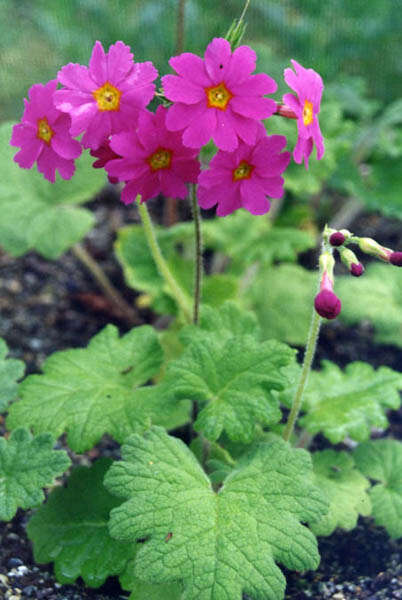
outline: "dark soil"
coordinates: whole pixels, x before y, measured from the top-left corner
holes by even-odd
[[[12,356],[24,360],[28,373],[38,371],[45,357],[57,350],[85,346],[93,335],[110,322],[116,324],[122,333],[131,327],[122,315],[104,296],[92,278],[73,253],[69,252],[56,261],[48,261],[33,252],[16,259],[0,253],[0,336],[6,340]],[[319,540],[322,561],[318,570],[310,573],[287,573],[287,600],[327,599],[340,600],[373,600],[402,598],[402,542],[391,541],[383,529],[375,527],[370,519],[362,519],[356,529],[348,533],[340,531]],[[110,578],[102,588],[95,590],[85,588],[82,582],[72,585],[60,585],[53,578],[51,565],[34,566],[30,542],[26,539],[25,526],[30,514],[19,511],[11,523],[0,523],[0,600],[17,600],[27,598],[53,600],[113,600],[127,598],[129,594],[122,591],[116,579]],[[374,344],[372,326],[364,323],[354,329],[336,321],[323,327],[317,351],[316,367],[322,358],[330,359],[342,366],[354,360],[364,360],[377,367],[383,364],[400,371],[402,364],[402,349]],[[135,293],[125,286],[120,268],[113,256],[112,247],[116,231],[122,224],[138,221],[135,208],[123,207],[117,200],[110,188],[91,205],[97,219],[97,226],[86,239],[85,245],[129,303],[135,303]],[[358,234],[374,237],[387,247],[402,247],[402,234],[399,223],[371,215],[362,215],[349,227]],[[118,452],[116,445],[106,439],[87,455],[73,458],[75,462],[88,462],[97,456]],[[402,411],[391,412],[389,434],[402,440]],[[154,316],[149,311],[137,309],[139,323],[155,322]],[[314,267],[316,258],[313,252],[302,257],[303,265]],[[152,208],[160,215],[160,206],[156,201]],[[0,422],[0,433],[4,433],[4,426]]]

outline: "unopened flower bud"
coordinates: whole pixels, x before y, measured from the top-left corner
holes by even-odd
[[[360,263],[352,263],[350,267],[350,274],[356,277],[360,277],[364,272],[364,266]]]
[[[402,265],[402,252],[398,251],[400,252],[392,252],[389,258],[389,262],[394,265],[397,266],[401,267]]]
[[[330,235],[329,240],[330,244],[335,247],[338,247],[344,244],[346,238],[345,238],[344,234],[340,231],[336,231]]]
[[[392,251],[384,247],[379,244],[374,240],[370,238],[357,238],[358,244],[361,250],[366,253],[388,262],[389,258],[392,253]]]
[[[332,286],[333,280],[333,271],[335,263],[332,253],[328,251],[329,252],[324,252],[320,255],[319,260],[320,269],[323,274],[323,278],[329,278]]]
[[[328,289],[322,289],[316,296],[314,302],[315,309],[318,314],[322,317],[329,319],[333,319],[337,317],[341,310],[341,303],[340,299],[336,296],[334,292]]]

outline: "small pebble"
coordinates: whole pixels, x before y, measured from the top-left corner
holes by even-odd
[[[23,561],[19,558],[17,557],[13,557],[9,559],[7,563],[7,567],[10,569],[12,569],[23,565]]]

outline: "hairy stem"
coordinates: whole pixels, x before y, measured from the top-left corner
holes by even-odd
[[[138,209],[147,241],[149,247],[153,258],[157,267],[158,271],[170,288],[184,316],[189,323],[192,321],[192,317],[188,299],[171,272],[161,252],[155,233],[150,216],[145,203],[138,202]]]
[[[123,298],[119,292],[113,285],[99,264],[95,261],[82,244],[78,243],[72,247],[72,252],[89,271],[110,302],[118,309],[124,318],[130,325],[134,325],[139,324],[140,320],[134,308]]]
[[[199,320],[199,314],[201,295],[203,270],[202,249],[201,215],[196,196],[196,186],[191,183],[190,193],[195,230],[195,265],[194,288],[194,298],[193,321],[194,324],[198,324]]]
[[[315,310],[314,308],[309,332],[305,351],[301,375],[288,418],[283,434],[284,441],[289,441],[293,432],[302,404],[303,394],[308,378],[314,356],[320,328],[321,322],[321,318]]]

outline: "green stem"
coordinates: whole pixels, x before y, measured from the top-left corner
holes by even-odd
[[[192,206],[192,210],[195,228],[195,256],[196,260],[194,282],[194,300],[193,319],[193,323],[197,325],[199,321],[199,315],[201,295],[203,270],[202,251],[201,215],[196,196],[196,186],[192,184],[190,189],[190,193]]]
[[[113,285],[98,263],[95,261],[82,244],[78,243],[72,247],[72,251],[74,254],[89,271],[110,302],[119,310],[127,322],[131,325],[138,325],[140,320],[134,308],[123,298],[119,292]]]
[[[293,432],[302,404],[303,394],[308,378],[314,356],[320,328],[321,322],[321,318],[313,308],[313,312],[305,353],[303,363],[301,376],[299,382],[285,428],[283,435],[284,441],[289,441]]]
[[[188,299],[172,274],[161,252],[149,214],[145,203],[141,203],[138,198],[138,209],[144,230],[145,235],[152,255],[158,270],[160,274],[167,283],[173,294],[186,319],[190,323],[192,320],[191,310],[188,305]]]
[[[250,1],[251,0],[246,0],[246,2],[241,15],[239,19],[239,23],[243,20],[247,11]]]

